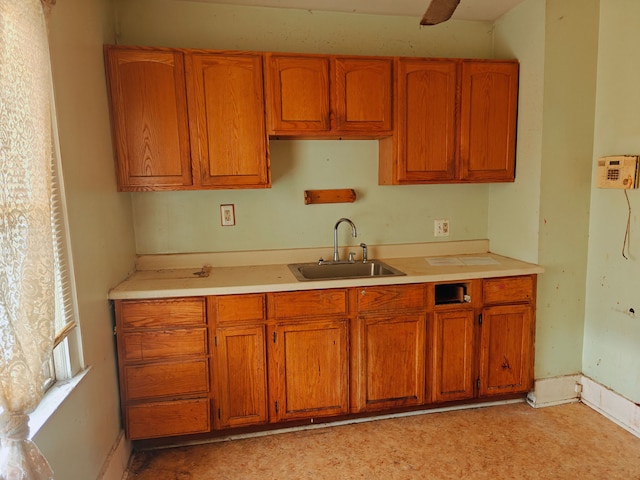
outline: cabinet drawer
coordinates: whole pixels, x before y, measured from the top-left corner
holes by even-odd
[[[207,332],[205,328],[196,328],[192,329],[177,329],[171,330],[129,333],[123,334],[122,345],[122,358],[126,361],[137,361],[159,359],[171,357],[197,355],[203,356],[207,354]]]
[[[136,405],[127,407],[127,437],[131,440],[200,433],[210,432],[210,413],[209,402],[207,398],[165,402],[159,402]]]
[[[333,315],[346,314],[347,310],[347,292],[343,289],[330,289],[328,290],[318,290],[293,292],[275,293],[270,295],[271,302],[272,314],[274,318],[288,318],[304,316]]]
[[[221,296],[213,297],[212,301],[214,308],[216,321],[220,323],[236,321],[264,320],[266,311],[265,304],[265,294],[251,294],[249,295],[239,295]]]
[[[424,309],[426,305],[426,293],[425,286],[420,283],[415,285],[402,285],[371,287],[364,287],[358,288],[358,312],[369,312],[387,310]]]
[[[126,391],[126,395],[129,400],[203,393],[209,392],[208,361],[203,359],[189,362],[173,363],[164,363],[134,366],[125,366],[124,371],[124,383]]]
[[[491,279],[485,279],[483,282],[483,302],[485,305],[499,303],[528,302],[533,299],[534,283],[534,276],[519,276],[517,277],[507,277]]]
[[[121,301],[117,303],[117,308],[122,327],[126,329],[145,328],[160,328],[170,326],[206,325],[206,311],[204,298],[185,298],[158,300],[132,301]]]

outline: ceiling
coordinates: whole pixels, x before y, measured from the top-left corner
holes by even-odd
[[[288,8],[368,14],[408,16],[414,16],[419,22],[431,0],[197,0],[202,2],[237,5]],[[497,19],[512,8],[525,0],[461,0],[452,18],[460,20],[493,21]]]

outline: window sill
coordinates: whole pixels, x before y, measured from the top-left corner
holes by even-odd
[[[34,411],[30,414],[29,423],[29,427],[30,431],[29,438],[32,439],[58,408],[87,375],[91,368],[90,366],[70,379],[57,382],[45,393],[41,401]]]

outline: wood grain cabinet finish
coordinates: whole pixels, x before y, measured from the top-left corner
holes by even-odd
[[[344,289],[329,289],[268,294],[270,327],[268,339],[269,363],[270,415],[272,422],[333,416],[347,413],[349,406],[349,384],[348,380],[349,348],[348,291]]]
[[[533,375],[536,277],[531,276],[485,279],[483,287],[484,307],[482,311],[482,322],[481,326],[479,396],[491,396],[512,393],[525,393],[533,387]]]
[[[105,47],[105,61],[110,103],[117,182],[119,191],[167,190],[190,186],[192,182],[191,165],[191,149],[189,135],[184,55],[178,51],[113,47]]]
[[[128,438],[138,440],[198,434],[215,435],[229,429],[259,429],[289,422],[309,422],[352,414],[380,413],[440,404],[513,396],[526,393],[532,387],[536,275],[524,275],[453,282],[391,285],[148,300],[120,300],[115,302],[123,419]]]
[[[366,287],[356,289],[358,301],[358,336],[359,344],[351,347],[357,351],[358,367],[358,410],[365,411],[385,410],[390,408],[423,404],[425,400],[425,380],[426,292],[424,284]]]
[[[211,428],[209,400],[210,390],[210,364],[205,299],[200,297],[190,298],[150,300],[120,300],[115,302],[117,340],[118,344],[122,411],[127,437],[133,440],[209,432]]]
[[[383,57],[354,57],[266,53],[268,130],[270,135],[284,137],[359,137],[374,138],[391,134],[393,118],[393,59]]]
[[[469,308],[460,308],[433,312],[432,345],[430,352],[431,367],[432,371],[430,375],[431,385],[431,402],[442,402],[474,398],[475,393],[476,373],[475,341],[476,333],[476,316],[474,310]]]
[[[379,154],[379,184],[457,183],[505,182],[515,180],[515,150],[518,80],[519,64],[515,61],[493,61],[477,60],[398,58],[397,63],[397,79],[396,128],[393,136],[381,140]]]
[[[264,424],[268,422],[267,394],[266,315],[266,294],[246,294],[208,297],[210,319],[214,330],[214,367],[212,371],[215,395],[214,402],[214,427],[218,429]]]
[[[262,54],[217,52],[206,53],[190,50],[105,46],[105,59],[110,101],[118,187],[120,191],[257,188],[270,187],[269,152],[265,124]]]
[[[513,181],[515,177],[515,154],[519,64],[515,62],[479,61],[463,61],[461,69],[460,144],[460,179],[464,181],[477,182],[490,182]]]
[[[198,187],[233,188],[262,188],[270,186],[268,138],[266,134],[263,87],[262,55],[258,54],[224,53],[187,53],[186,58],[187,81],[191,131],[191,142],[194,153],[194,182]]]

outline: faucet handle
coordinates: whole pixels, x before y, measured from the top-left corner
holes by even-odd
[[[350,263],[355,263],[355,252],[349,252],[348,257],[349,264]]]
[[[362,258],[362,263],[367,263],[368,259],[367,254],[367,247],[366,243],[362,242],[364,243],[360,243],[360,248],[361,246],[363,251]]]

